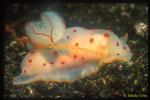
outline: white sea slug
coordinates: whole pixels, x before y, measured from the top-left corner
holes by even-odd
[[[27,32],[31,32],[27,34],[32,34],[33,35],[28,35],[32,42],[37,43],[41,45],[47,45],[47,47],[43,48],[39,48],[36,44],[31,44],[33,48],[32,49],[25,57],[22,62],[21,66],[21,70],[22,70],[21,74],[14,79],[13,82],[14,85],[26,84],[31,83],[37,81],[42,81],[63,82],[72,82],[90,75],[96,72],[100,69],[99,64],[102,64],[111,63],[115,61],[130,61],[132,54],[130,51],[129,46],[122,40],[117,37],[113,32],[106,30],[100,29],[96,29],[92,30],[79,27],[74,27],[68,28],[64,30],[64,24],[61,24],[62,26],[55,27],[54,30],[59,30],[60,27],[61,31],[54,32],[54,43],[50,44],[48,38],[47,41],[45,36],[33,34],[33,30]],[[56,23],[55,22],[55,21],[53,22],[53,18],[52,17],[51,22]],[[45,22],[45,27],[47,27],[47,22]],[[43,32],[46,30],[42,29],[44,30],[37,30]],[[35,25],[34,27],[37,29]],[[56,22],[57,23],[57,19]],[[60,36],[59,35],[60,32]]]

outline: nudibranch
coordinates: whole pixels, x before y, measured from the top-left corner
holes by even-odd
[[[99,67],[98,66],[99,62],[106,63],[110,63],[114,61],[120,61],[118,60],[128,61],[130,60],[132,55],[129,48],[127,44],[119,39],[113,32],[106,30],[100,29],[90,30],[78,27],[72,27],[74,28],[69,28],[66,30],[66,34],[64,36],[61,40],[59,40],[57,44],[53,46],[50,46],[50,49],[36,49],[27,54],[23,61],[21,65],[22,67],[22,71],[21,75],[17,77],[13,80],[13,84],[25,84],[36,81],[40,81],[40,80],[45,81],[66,82],[64,81],[71,82],[72,82],[78,79],[83,78],[93,73],[98,71]]]
[[[49,43],[49,39],[45,40],[46,36],[44,35],[40,35],[35,38],[33,30],[29,31],[32,34],[28,36],[31,40],[29,41],[35,42],[30,44],[32,48],[32,50],[26,55],[21,64],[21,70],[22,70],[21,74],[14,79],[13,82],[14,85],[18,85],[31,83],[37,81],[41,81],[62,82],[72,82],[90,75],[96,72],[100,69],[99,64],[102,64],[111,63],[115,61],[128,61],[131,59],[132,55],[128,45],[111,31],[106,30],[102,29],[88,29],[80,27],[73,27],[65,29],[60,26],[58,26],[55,30],[60,27],[64,32],[62,32],[62,33],[58,31],[58,33],[54,31],[54,39],[56,39],[55,43]],[[47,48],[39,47],[37,47],[37,44],[49,46]],[[47,23],[45,27],[47,27],[48,22],[44,22]],[[37,29],[36,26],[34,26],[36,30]],[[43,32],[44,34],[44,30],[43,28]],[[60,37],[56,37],[60,35]],[[56,22],[57,24],[57,19]],[[38,43],[36,44],[33,43]]]

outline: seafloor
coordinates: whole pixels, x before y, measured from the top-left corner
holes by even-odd
[[[93,75],[77,81],[73,83],[64,83],[42,82],[38,82],[30,84],[25,85],[15,86],[12,83],[12,79],[20,74],[21,72],[20,64],[24,57],[29,51],[25,47],[21,47],[18,43],[15,43],[15,38],[17,38],[10,33],[12,32],[5,32],[5,49],[4,62],[5,66],[4,83],[4,97],[46,97],[59,98],[82,97],[88,97],[92,98],[103,97],[117,97],[115,96],[128,97],[132,96],[137,97],[147,97],[148,85],[148,38],[146,33],[140,33],[145,35],[138,35],[134,27],[135,24],[142,22],[147,24],[148,18],[148,8],[147,4],[77,4],[44,4],[32,3],[30,4],[6,4],[5,19],[5,25],[14,24],[18,23],[14,29],[18,38],[24,35],[23,29],[26,22],[35,19],[33,18],[38,18],[40,13],[46,9],[51,10],[57,11],[63,16],[66,23],[67,27],[79,26],[89,28],[97,28],[110,29],[115,32],[118,36],[122,36],[124,32],[129,34],[129,38],[128,43],[133,54],[133,56],[130,62],[117,62],[110,64],[104,65],[103,68]]]

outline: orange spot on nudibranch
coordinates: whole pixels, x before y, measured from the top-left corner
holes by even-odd
[[[31,54],[34,54],[35,52],[35,50],[33,50],[32,49]]]
[[[59,52],[55,51],[53,53],[54,55],[58,55],[56,54]]]
[[[109,34],[108,33],[104,33],[104,37],[109,37]]]
[[[23,73],[26,73],[26,70],[23,70]]]
[[[78,46],[80,44],[76,43],[75,42],[75,46]]]
[[[65,64],[64,60],[63,62],[62,60],[61,64]]]
[[[123,47],[123,49],[126,49],[126,47]]]
[[[119,56],[121,54],[117,53],[115,54]]]
[[[33,61],[30,59],[27,61],[30,63]]]
[[[119,46],[119,42],[116,42],[116,45]]]
[[[83,60],[86,58],[82,57],[80,58]]]
[[[73,32],[76,32],[76,29],[73,29]]]
[[[77,55],[74,55],[73,58],[76,59],[77,57]]]
[[[50,64],[54,64],[53,60],[52,62],[51,60]]]
[[[69,36],[67,36],[67,39],[69,39]]]
[[[46,63],[43,63],[43,66],[46,66]]]
[[[90,38],[89,42],[92,43],[94,42],[94,38]]]

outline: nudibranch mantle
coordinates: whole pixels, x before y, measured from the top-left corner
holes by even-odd
[[[99,60],[103,61],[103,63],[110,63],[116,60],[117,61],[121,60],[125,61],[129,61],[131,59],[132,55],[132,53],[131,53],[128,45],[116,35],[111,31],[102,29],[97,29],[91,30],[79,27],[74,27],[70,28],[67,28],[67,29],[63,38],[59,41],[58,40],[58,44],[65,45],[69,46],[70,53],[73,54],[80,55],[88,57],[92,57]]]

